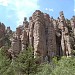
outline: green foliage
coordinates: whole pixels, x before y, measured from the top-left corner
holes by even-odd
[[[50,75],[51,71],[52,73],[53,67],[53,66],[48,63],[43,63],[45,64],[41,64],[39,68],[40,68],[39,72],[35,75]]]
[[[2,74],[9,68],[11,61],[10,60],[6,55],[6,49],[5,51],[2,47],[0,50],[0,75],[4,75],[6,74]]]
[[[58,65],[57,63],[56,67],[53,71],[51,75],[75,75],[75,57],[67,57],[69,58],[66,57],[62,57],[60,61],[59,59]]]
[[[72,55],[74,55],[75,57],[75,50],[72,50]]]
[[[9,35],[6,35],[3,40],[4,40],[4,46],[10,47],[11,45],[11,43]]]
[[[16,60],[15,61],[15,65],[17,72],[22,72],[20,73],[28,75],[32,74],[32,75],[36,73],[37,71],[38,64],[37,66],[36,61],[36,59],[34,57],[32,48],[29,47],[28,49],[20,53],[20,54]]]
[[[16,75],[15,69],[14,68],[12,64],[10,64],[10,65],[7,69],[3,74],[4,75]]]
[[[54,57],[50,63],[46,62],[41,64],[40,65],[38,69],[39,69],[39,72],[35,75],[50,75],[55,68],[58,63],[57,58],[58,57]]]
[[[37,60],[35,57],[34,59],[33,50],[30,46],[27,50],[25,50],[18,55],[18,57],[11,61],[8,57],[7,55],[7,51],[4,47],[0,49],[0,75],[75,75],[75,57],[74,56],[70,57],[66,57],[64,56],[60,58],[62,59],[58,60],[57,57],[54,57],[52,61],[50,63],[48,62],[43,63],[39,65],[40,64],[36,64]]]
[[[68,58],[63,56],[58,62],[56,57],[53,58],[52,62],[43,64],[40,68],[40,72],[39,72],[35,75],[75,75],[75,57],[68,57]]]
[[[38,64],[36,64],[36,60],[38,60],[34,58],[33,52],[32,48],[29,47],[28,49],[20,53],[16,59],[12,61],[8,58],[7,53],[7,51],[4,47],[0,49],[0,75],[21,75],[21,74],[25,75],[23,74],[28,75],[35,75],[35,74],[37,71]]]

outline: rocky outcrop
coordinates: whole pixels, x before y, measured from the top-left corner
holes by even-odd
[[[34,12],[32,16],[32,17],[34,24],[33,36],[34,40],[33,38],[34,42],[34,56],[37,57],[35,56],[40,56],[41,57],[41,61],[43,61],[43,59],[46,55],[46,42],[45,29],[45,21],[44,23],[45,19],[44,21],[44,16],[42,12],[38,10]]]
[[[71,54],[71,48],[70,44],[71,46],[70,42],[70,38],[67,26],[64,16],[63,11],[61,11],[60,14],[60,23],[58,24],[62,27],[60,28],[61,30],[61,46],[63,53],[63,55],[70,56]]]
[[[5,25],[4,24],[0,22],[0,48],[4,45],[4,41],[5,33]]]
[[[70,41],[73,41],[74,43],[75,39],[75,17],[73,16],[74,17],[70,20],[66,19],[68,20],[65,19],[63,11],[62,11],[59,13],[60,15],[56,20],[52,17],[51,17],[46,13],[41,12],[40,10],[36,10],[29,19],[29,22],[28,22],[26,17],[24,17],[24,19],[23,24],[16,28],[16,30],[11,41],[12,41],[11,46],[12,47],[8,50],[11,54],[13,58],[14,57],[16,56],[21,52],[26,49],[27,49],[28,46],[32,46],[34,50],[34,57],[40,56],[40,58],[41,62],[46,61],[44,60],[49,61],[50,61],[52,57],[57,56],[67,56],[67,57],[72,55],[71,52],[72,54],[72,49],[73,49],[75,48],[71,46],[75,46],[75,44]],[[0,28],[1,34],[0,32],[0,37],[3,37],[5,33],[5,27],[4,25],[0,23]],[[7,34],[8,32],[8,35],[11,31],[10,27],[8,27],[6,31]]]

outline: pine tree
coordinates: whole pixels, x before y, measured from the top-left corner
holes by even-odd
[[[35,75],[35,74],[37,71],[38,64],[37,66],[36,62],[36,58],[34,58],[33,51],[31,47],[29,47],[29,48],[19,54],[18,58],[15,60],[15,64],[17,65],[15,65],[17,72],[18,73],[19,73],[27,75],[32,75],[30,74],[34,75]]]

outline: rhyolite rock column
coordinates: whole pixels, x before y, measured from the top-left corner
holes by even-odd
[[[23,50],[27,49],[28,45],[28,38],[27,33],[24,29],[22,32],[21,39],[21,43],[22,49],[20,50],[25,51]]]
[[[45,32],[46,40],[46,48],[48,55],[47,53],[48,57],[50,57],[51,58],[55,56],[56,56],[56,42],[55,31],[54,26],[52,22],[51,20],[50,22],[50,18],[48,14],[44,14],[45,22],[45,26],[46,34]],[[48,58],[48,59],[49,59],[50,58]]]
[[[42,57],[40,58],[41,60],[42,63],[43,61],[44,56],[45,58],[46,50],[46,45],[45,32],[45,27],[44,20],[44,16],[42,12],[38,10],[37,10],[33,13],[32,18],[32,19],[34,23],[34,28],[33,32],[34,44],[34,57],[38,56]]]
[[[32,17],[30,17],[29,20],[29,45],[33,47],[34,49],[34,39],[33,35],[34,27],[34,23],[32,19]]]
[[[5,40],[4,42],[5,35],[5,25],[4,24],[0,22],[0,49],[5,43],[4,44]]]
[[[69,36],[68,28],[67,28],[64,16],[63,11],[61,11],[60,14],[60,23],[62,36],[61,37],[61,45],[63,53],[63,55],[70,56],[71,54],[71,49]]]

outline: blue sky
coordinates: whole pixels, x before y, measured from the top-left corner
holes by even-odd
[[[0,22],[3,22],[6,26],[10,26],[12,30],[15,30],[17,26],[21,25],[23,21],[24,16],[25,17],[27,17],[31,16],[34,11],[39,9],[40,10],[45,13],[48,13],[51,17],[52,15],[55,19],[59,16],[59,12],[61,11],[65,11],[64,12],[65,17],[69,19],[74,15],[75,15],[75,0],[0,0]]]

